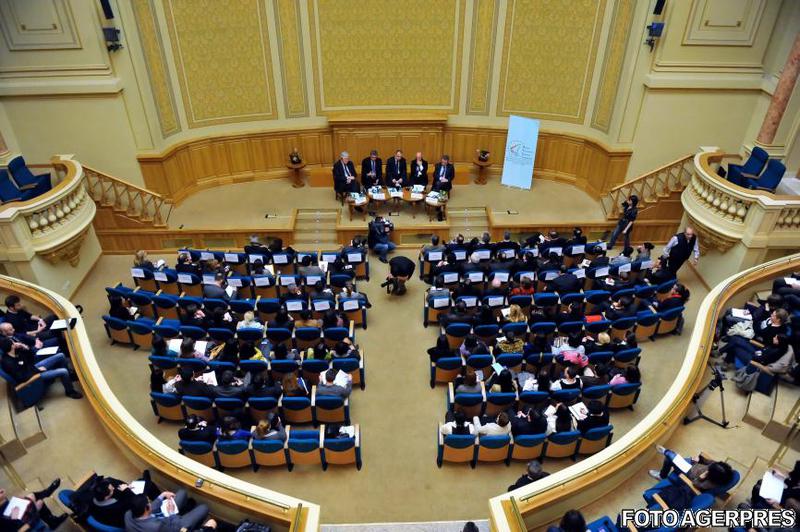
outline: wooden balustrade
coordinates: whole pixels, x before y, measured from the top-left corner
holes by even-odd
[[[172,202],[153,192],[136,186],[92,168],[84,167],[88,182],[89,192],[92,198],[99,206],[112,208],[113,212],[152,226],[159,228],[165,227],[172,207]]]

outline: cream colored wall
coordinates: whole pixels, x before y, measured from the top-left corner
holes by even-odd
[[[0,105],[5,107],[21,150],[36,156],[67,150],[89,165],[141,185],[135,154],[159,153],[181,141],[211,135],[324,126],[332,109],[446,109],[452,125],[504,127],[510,112],[542,119],[542,129],[587,136],[613,147],[634,149],[629,178],[695,150],[699,144],[714,144],[735,152],[752,143],[769,101],[771,88],[800,20],[800,10],[794,0],[689,0],[668,3],[663,17],[650,15],[655,0],[508,0],[447,0],[436,4],[414,0],[235,0],[224,10],[217,1],[180,2],[176,0],[111,0],[125,48],[108,55],[98,34],[103,22],[94,1],[56,0],[70,9],[82,49],[17,51],[0,50],[0,62],[10,61],[15,73],[0,68]],[[771,152],[781,155],[798,135],[800,97],[794,96]],[[647,23],[664,19],[667,29],[652,54],[644,43]],[[358,19],[380,21],[381,36],[371,45],[373,36]],[[37,126],[54,118],[66,124],[37,133]],[[215,31],[204,31],[200,25],[213,18]],[[387,79],[400,72],[404,80],[398,86]],[[438,46],[427,46],[435,27]],[[0,4],[21,4],[24,0],[0,0]],[[372,83],[360,73],[374,70]],[[420,28],[410,33],[407,25],[416,21]],[[94,94],[79,99],[69,92]],[[343,21],[328,16],[331,8]],[[47,97],[19,96],[35,92]],[[65,137],[72,150],[62,148]]]

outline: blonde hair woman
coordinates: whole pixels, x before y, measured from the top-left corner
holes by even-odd
[[[148,269],[153,270],[154,266],[152,262],[148,259],[148,253],[144,250],[138,250],[135,254],[134,263],[134,267]]]
[[[238,322],[237,326],[237,330],[244,328],[259,328],[263,330],[263,325],[256,319],[253,311],[246,311],[243,316],[242,320]]]
[[[527,321],[527,318],[523,312],[521,307],[516,304],[512,304],[509,308],[509,313],[507,319],[507,321],[512,323],[523,322]]]

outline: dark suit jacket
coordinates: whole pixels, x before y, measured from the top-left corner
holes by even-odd
[[[368,157],[362,160],[362,185],[366,188],[379,185],[383,186],[384,182],[383,180],[382,159],[378,157],[375,159],[374,164],[375,177],[374,178],[367,176],[372,170],[372,160]]]
[[[333,166],[333,173],[334,187],[336,191],[344,191],[348,188],[346,181],[343,163],[340,158]],[[347,165],[350,175],[357,178],[357,175],[353,161],[348,161]]]
[[[444,183],[440,182],[441,163],[437,163],[435,166],[434,172],[432,176],[433,184],[433,189],[450,190],[455,176],[454,167],[452,163],[448,164],[445,170],[444,176],[448,182]]]
[[[560,294],[566,294],[580,291],[582,284],[581,280],[571,273],[566,273],[560,275],[548,283],[552,290],[557,292]]]
[[[212,398],[214,394],[212,387],[203,382],[193,380],[188,382],[180,381],[175,384],[176,391],[179,395],[184,396],[186,395],[191,396],[205,397]]]
[[[597,416],[589,415],[584,419],[577,422],[577,428],[582,432],[580,433],[585,433],[589,430],[593,428],[603,427],[608,425],[609,419],[609,415],[607,411],[602,414],[603,415]]]
[[[427,186],[428,182],[428,178],[427,174],[428,168],[428,162],[423,159],[420,166],[417,163],[416,158],[410,162],[410,180],[412,185],[420,185]],[[422,169],[418,172],[418,166]]]
[[[407,172],[406,158],[401,158],[398,165],[394,156],[387,160],[386,167],[386,182],[387,186],[394,185],[393,180],[397,179],[401,180],[400,186],[404,187],[409,186]]]
[[[199,428],[195,430],[190,430],[186,428],[180,429],[178,433],[179,439],[185,441],[203,441],[213,443],[216,441],[216,428],[211,423],[205,427]]]
[[[117,490],[116,485],[111,500],[99,502],[93,499],[89,513],[93,517],[102,523],[106,525],[120,528],[124,528],[124,516],[127,511],[131,509],[131,503],[134,493],[129,489],[121,491]]]
[[[229,297],[224,288],[216,285],[203,285],[203,296],[206,298],[210,298],[228,300]]]
[[[657,309],[659,312],[663,312],[672,309],[680,307],[684,305],[683,299],[679,297],[668,297],[662,301],[658,304]]]

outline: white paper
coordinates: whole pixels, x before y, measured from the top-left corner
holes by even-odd
[[[464,302],[468,308],[477,306],[477,297],[473,296],[464,296],[460,298],[459,299],[459,300]]]
[[[398,189],[389,189],[391,199],[392,198],[402,198],[403,194],[402,190]]]
[[[423,192],[425,187],[422,185],[417,184],[412,186],[412,192],[419,193]]]
[[[483,370],[476,370],[475,373],[478,381],[482,382],[484,379],[484,374]]]
[[[347,261],[350,263],[358,263],[362,261],[362,254],[360,253],[348,253],[347,256]]]
[[[272,284],[272,278],[268,276],[257,276],[253,278],[253,281],[255,286],[271,286]]]
[[[344,300],[342,303],[342,309],[345,311],[350,311],[359,309],[359,301],[356,299],[347,299],[349,300]]]
[[[287,311],[294,312],[302,311],[303,309],[303,305],[302,301],[296,300],[290,300],[286,302],[286,307]]]
[[[493,368],[494,372],[498,374],[504,370],[502,369],[506,369],[500,364],[495,362],[490,366]]]
[[[48,347],[42,348],[36,351],[36,355],[39,356],[46,356],[53,355],[57,353],[58,353],[59,347],[57,346],[50,346],[52,347]]]
[[[416,193],[412,192],[409,197],[410,200],[415,201],[421,200],[424,196],[420,193]]]
[[[490,250],[486,249],[479,249],[474,252],[480,260],[485,260],[490,258],[491,254]]]
[[[287,276],[282,275],[279,279],[280,279],[280,285],[283,286],[296,285],[296,279],[295,277],[291,275],[287,275]]]
[[[685,474],[689,472],[691,468],[691,464],[680,455],[676,453],[672,461],[672,462],[679,470]]]
[[[177,278],[178,278],[178,282],[182,284],[192,284],[192,278],[191,274],[183,273],[178,273]]]
[[[261,260],[263,264],[264,261],[265,263],[265,259],[263,255],[255,254],[249,254],[248,256],[248,260],[251,264],[256,262],[257,260]]]
[[[163,516],[168,517],[179,513],[177,506],[172,499],[164,499],[161,506],[161,512]]]
[[[490,307],[494,307],[501,306],[504,304],[505,298],[502,296],[491,296],[489,297],[488,298],[488,303]]]
[[[200,252],[200,260],[205,261],[209,261],[214,260],[214,254],[211,252],[204,251]]]
[[[374,200],[378,201],[382,201],[386,199],[386,195],[385,194],[381,192],[382,193],[375,193],[371,194],[371,198]]]
[[[466,250],[455,250],[454,253],[455,256],[457,261],[461,261],[466,259]]]
[[[155,263],[155,267],[157,268],[161,268],[166,265],[166,261],[164,259],[160,259]]]
[[[576,255],[583,254],[585,251],[585,245],[573,245],[572,248],[572,252],[571,250],[572,255]]]
[[[561,247],[550,247],[546,250],[548,255],[554,253],[559,256],[562,255],[563,251]]]
[[[591,265],[591,261],[588,259],[583,259],[579,265],[582,268],[587,268]]]
[[[199,340],[195,342],[195,351],[202,354],[205,354],[209,343],[210,342],[206,341]]]
[[[155,280],[161,282],[167,282],[168,280],[166,273],[159,271],[154,271],[153,274]]]
[[[583,402],[578,402],[568,407],[572,414],[575,419],[579,421],[584,419],[588,416],[589,410]]]
[[[640,265],[640,270],[645,270],[652,269],[653,265],[654,264],[652,259],[648,259],[643,261],[642,261]]]
[[[27,510],[28,506],[32,503],[29,499],[25,499],[12,496],[5,509],[3,513],[4,517],[11,517],[14,510],[19,509],[19,513],[17,519],[21,519]]]
[[[499,280],[504,283],[508,281],[509,277],[509,273],[505,271],[499,271],[494,273],[494,279]]]
[[[340,434],[344,434],[351,438],[355,438],[355,427],[353,426],[341,426],[339,430]]]
[[[505,258],[514,258],[516,255],[516,250],[512,248],[511,249],[507,249],[501,250],[501,256]]]
[[[168,339],[167,345],[168,343],[168,351],[171,351],[176,353],[180,353],[180,349],[182,341],[181,338],[174,338],[169,340]]]
[[[134,278],[145,278],[145,274],[143,269],[139,268],[132,268],[131,271],[131,276]]]
[[[67,329],[68,325],[68,323],[66,319],[60,319],[58,320],[54,320],[50,326],[50,330],[62,330]]]
[[[204,274],[202,278],[202,283],[207,285],[210,284],[214,284],[215,282],[215,275],[213,274]]]
[[[135,317],[137,315],[138,311],[138,307],[133,306],[128,308],[129,314],[133,317]]]
[[[321,260],[324,262],[335,262],[336,258],[338,257],[338,253],[323,253],[322,256]]]
[[[237,253],[225,253],[224,256],[224,261],[227,262],[234,263],[238,263],[239,261],[239,257]]]
[[[353,199],[353,205],[357,206],[362,205],[367,203],[367,200],[365,196],[361,195],[360,195]]]
[[[597,268],[595,271],[595,276],[596,278],[601,277],[605,277],[609,275],[609,267],[600,267],[602,268]]]
[[[288,264],[289,260],[288,259],[288,255],[286,254],[280,253],[282,254],[277,254],[273,255],[273,263],[276,264]]]
[[[229,298],[233,297],[236,292],[236,290],[235,286],[234,286],[230,285],[232,286],[227,286],[225,289],[225,291]]]
[[[450,305],[449,304],[449,299],[447,298],[438,297],[433,299],[433,308],[445,308]]]
[[[443,255],[441,251],[429,251],[428,254],[428,261],[438,261],[442,260]]]
[[[216,373],[214,371],[210,371],[202,374],[197,380],[203,382],[208,385],[213,386],[217,386],[218,382],[216,377]]]
[[[335,378],[333,384],[338,386],[345,387],[351,382],[351,376],[347,373],[343,372],[342,370],[338,370]]]
[[[632,267],[632,263],[625,263],[627,264],[620,265],[618,268],[618,273],[619,273],[631,272]]]
[[[544,416],[549,417],[555,415],[556,409],[557,408],[553,405],[549,405],[545,411],[543,413]]]
[[[229,277],[228,280],[229,287],[241,287],[243,286],[242,279],[237,277]]]
[[[326,299],[320,300],[313,300],[313,309],[316,311],[323,311],[328,310],[332,307],[330,301]]]
[[[141,480],[135,480],[137,481],[132,481],[129,485],[129,487],[133,493],[138,494],[136,495],[143,494],[145,486],[145,481]]]
[[[758,495],[765,499],[769,499],[780,502],[782,498],[783,492],[785,487],[783,478],[776,476],[771,470],[764,473]]]
[[[574,271],[575,276],[580,279],[582,279],[586,277],[586,270],[581,268]]]
[[[459,277],[457,272],[448,272],[443,274],[443,281],[445,284],[449,284],[458,282]]]
[[[482,282],[484,276],[482,272],[470,272],[468,275],[469,280],[472,282]]]
[[[550,281],[558,277],[559,273],[558,271],[548,271],[546,272],[545,273],[545,281]]]
[[[501,313],[504,318],[508,318],[510,314],[510,307],[506,307],[501,309]]]
[[[607,243],[605,242],[600,242],[593,246],[597,249],[602,250],[606,250],[607,248]]]
[[[520,276],[520,280],[524,279],[528,279],[532,281],[536,281],[536,273],[534,272],[521,272],[519,278]]]

